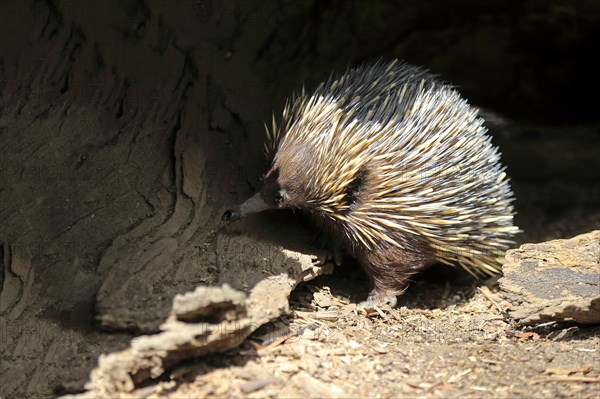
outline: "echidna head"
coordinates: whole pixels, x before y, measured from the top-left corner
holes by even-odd
[[[225,221],[234,221],[247,215],[269,209],[307,208],[307,193],[302,182],[302,177],[299,172],[298,168],[281,165],[275,163],[263,180],[263,184],[261,190],[242,204],[225,212],[222,218]]]
[[[284,110],[281,127],[277,127],[274,120],[271,132],[267,128],[268,138],[266,148],[268,154],[273,160],[271,168],[264,178],[262,189],[252,197],[239,206],[226,211],[222,218],[225,221],[234,221],[248,214],[259,212],[266,209],[304,209],[314,213],[330,216],[338,211],[349,208],[354,193],[349,191],[357,191],[356,184],[364,173],[359,173],[361,168],[360,154],[367,142],[356,135],[350,134],[356,123],[351,114],[343,113],[335,101],[319,95],[308,98],[303,94],[287,104]]]

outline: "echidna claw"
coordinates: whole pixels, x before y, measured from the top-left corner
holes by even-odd
[[[360,307],[370,309],[383,306],[381,305],[387,305],[392,308],[396,306],[397,302],[397,296],[393,294],[382,293],[381,291],[373,290],[365,301],[360,302],[358,305],[359,309]]]
[[[333,258],[332,254],[326,251],[322,251],[311,255],[311,259],[314,265],[319,266],[323,265],[326,263],[331,262]]]

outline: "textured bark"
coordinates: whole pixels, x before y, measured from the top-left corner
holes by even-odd
[[[272,111],[260,79],[249,65],[270,31],[256,26],[276,13],[276,7],[254,8],[252,4],[189,2],[173,8],[169,2],[112,2],[56,3],[50,2],[3,2],[3,32],[0,107],[2,133],[0,137],[2,181],[2,292],[0,298],[2,345],[2,396],[37,397],[51,395],[59,380],[80,388],[99,354],[125,346],[129,337],[122,334],[104,335],[96,328],[124,331],[155,331],[170,311],[173,295],[203,285],[225,281],[248,292],[262,275],[233,279],[227,268],[236,268],[240,277],[251,274],[257,260],[243,255],[253,244],[250,240],[233,244],[227,236],[233,232],[265,229],[261,218],[223,230],[219,218],[224,209],[252,192],[247,181],[254,181],[261,165],[262,120]],[[276,246],[267,246],[274,255]]]
[[[504,276],[499,280],[502,297],[512,304],[508,310],[511,317],[527,324],[532,324],[550,321],[566,321],[590,324],[600,323],[600,231],[593,231],[570,239],[555,240],[537,244],[524,244],[518,249],[508,251],[503,269]]]
[[[226,284],[221,287],[198,287],[195,291],[175,296],[170,316],[160,327],[161,332],[157,334],[137,337],[127,349],[99,357],[99,366],[91,372],[89,381],[85,386],[88,391],[76,397],[84,398],[109,397],[132,391],[148,380],[157,378],[180,362],[214,352],[222,352],[237,346],[259,327],[289,311],[288,298],[294,287],[300,282],[309,280],[324,273],[331,273],[333,264],[324,267],[313,264],[315,257],[278,248],[276,259],[270,259],[274,275],[262,278],[254,287],[246,298],[243,292],[235,290]],[[259,244],[258,252],[266,253],[264,246],[269,247],[268,243]]]

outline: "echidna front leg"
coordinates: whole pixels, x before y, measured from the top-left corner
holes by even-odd
[[[372,289],[367,299],[359,304],[359,306],[368,307],[372,307],[384,304],[388,304],[393,307],[396,305],[398,295],[402,294],[407,287],[409,282],[410,276],[420,271],[435,261],[424,251],[407,251],[396,248],[380,248],[373,250],[364,252],[359,254],[359,259],[365,271],[369,277]]]

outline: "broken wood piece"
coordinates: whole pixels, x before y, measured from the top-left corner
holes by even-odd
[[[176,296],[173,302],[173,309],[165,322],[160,327],[161,333],[141,336],[133,340],[129,348],[118,352],[100,356],[99,365],[91,372],[90,379],[84,387],[89,391],[69,398],[100,397],[112,397],[121,392],[131,392],[142,383],[150,379],[155,379],[184,360],[215,352],[221,352],[238,346],[257,328],[289,311],[288,296],[298,283],[311,279],[324,273],[331,273],[334,265],[328,264],[317,267],[313,262],[312,255],[281,249],[283,257],[280,267],[287,272],[265,278],[256,285],[248,295],[225,284],[220,287],[198,287],[192,292]]]
[[[551,321],[569,321],[587,324],[600,323],[600,231],[596,230],[570,239],[554,240],[537,244],[524,244],[518,249],[508,251],[503,269],[504,276],[499,280],[500,294],[510,305],[509,316],[525,324],[533,324]]]

